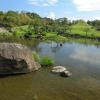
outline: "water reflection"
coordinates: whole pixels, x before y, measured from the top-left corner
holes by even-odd
[[[90,47],[84,48],[86,47],[82,47],[80,48],[76,49],[78,48],[74,49],[74,51],[70,56],[71,58],[79,61],[91,63],[89,64],[94,64],[94,65],[96,64],[100,65],[100,49],[98,49],[94,47]]]
[[[47,55],[53,58],[54,60],[56,65],[62,65],[67,67],[73,73],[72,77],[66,79],[61,77],[55,76],[51,73],[50,72],[51,68],[41,68],[39,71],[28,74],[25,75],[2,78],[0,78],[0,100],[9,100],[31,100],[35,99],[32,97],[38,97],[39,99],[40,100],[96,100],[94,99],[99,100],[100,98],[100,61],[99,63],[100,57],[100,49],[93,45],[87,45],[73,42],[69,42],[63,43],[63,45],[61,47],[59,43],[52,42],[38,42],[38,44],[35,40],[35,44],[30,43],[30,45],[27,44],[28,42],[25,43],[33,50],[37,51],[40,55],[41,56]]]
[[[51,42],[51,51],[54,53],[58,52],[63,46],[63,43],[59,43]]]
[[[98,66],[100,65],[100,48],[98,48],[95,46],[86,45],[72,42],[67,42],[62,44],[62,45],[61,47],[60,43],[51,42],[47,43],[45,42],[43,42],[39,44],[36,48],[37,49],[33,49],[35,50],[41,55],[39,56],[43,56],[47,55],[51,57],[55,62],[56,65],[73,66],[71,67],[80,66],[95,66],[93,65]],[[36,50],[39,49],[38,51]]]

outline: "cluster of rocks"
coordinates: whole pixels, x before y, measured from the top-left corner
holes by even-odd
[[[62,66],[55,66],[57,67],[53,67],[52,71],[53,73],[57,73],[61,76],[64,77],[68,77],[72,75],[73,74],[64,67]]]

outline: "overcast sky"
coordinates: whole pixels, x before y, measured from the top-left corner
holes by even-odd
[[[40,16],[45,17],[49,17],[53,19],[62,17],[66,17],[70,19],[80,19],[89,20],[100,19],[100,0],[0,0],[0,10],[6,11],[10,10],[21,11],[29,11],[38,13]]]

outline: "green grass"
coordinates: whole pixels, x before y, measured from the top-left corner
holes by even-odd
[[[23,25],[25,26],[21,26],[13,28],[12,29],[12,33],[13,33],[18,37],[22,36],[29,31],[28,26],[29,25]],[[33,36],[35,35],[34,32],[35,31],[32,32]]]
[[[82,36],[86,36],[86,34],[85,29],[88,28],[89,28],[89,31],[87,32],[87,36],[100,37],[100,31],[98,31],[93,27],[84,22],[78,22],[78,23],[71,26],[71,33],[69,34],[78,34]],[[16,37],[25,36],[23,35],[29,31],[28,26],[29,25],[25,25],[23,26],[15,27],[11,29],[11,33],[10,32],[10,36],[11,34],[16,36]],[[66,41],[66,37],[58,35],[57,34],[56,32],[45,32],[44,31],[45,35],[44,39],[46,40],[50,39],[48,40],[53,40],[59,42],[60,41],[64,41],[62,42]],[[34,30],[30,32],[32,32],[32,37],[35,37],[36,35],[34,32]],[[3,34],[4,36],[4,33],[0,33],[1,36]],[[6,32],[5,34],[7,34]]]
[[[91,35],[96,36],[100,37],[98,36],[100,36],[100,31],[98,31],[93,27],[84,22],[85,23],[82,22],[80,22],[76,24],[71,26],[71,30],[72,28],[71,33],[73,34],[77,34],[85,36],[86,35],[86,31],[85,33],[84,29],[89,28],[89,31],[87,33],[88,36],[93,36]]]
[[[49,57],[47,56],[45,56],[41,58],[40,62],[41,66],[45,67],[49,67],[53,65],[54,65],[54,61]]]
[[[27,30],[28,29],[28,25],[24,25],[26,26],[21,26],[12,28],[12,32],[16,34],[16,36],[20,36],[24,35],[24,34]]]
[[[64,42],[66,41],[66,37],[60,35],[56,35],[58,34],[54,32],[48,32],[47,34],[46,32],[46,36],[45,38],[46,40],[50,39],[48,40],[53,40],[59,42],[61,41]]]

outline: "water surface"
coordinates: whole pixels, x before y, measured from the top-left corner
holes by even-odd
[[[60,65],[64,66],[70,70],[73,74],[70,78],[64,78],[60,77],[57,75],[53,74],[50,72],[51,68],[41,68],[39,71],[30,73],[31,74],[20,75],[5,77],[0,78],[0,100],[100,100],[100,48],[95,46],[96,45],[88,45],[72,42],[65,42],[61,47],[59,43],[51,42],[41,42],[39,43],[28,47],[30,47],[34,52],[34,50],[38,52],[41,57],[47,55],[51,57],[55,62],[55,65]]]

